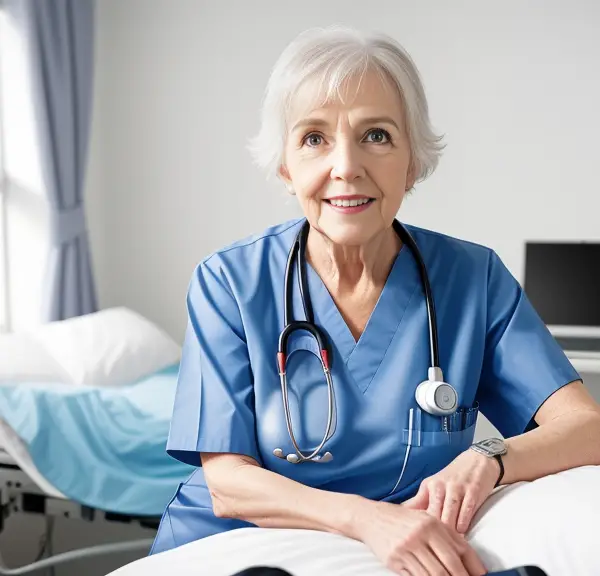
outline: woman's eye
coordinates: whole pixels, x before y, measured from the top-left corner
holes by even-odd
[[[377,128],[379,129],[374,129],[369,131],[366,137],[370,143],[382,144],[389,143],[391,140],[390,134],[385,130]]]
[[[319,146],[322,142],[322,136],[318,134],[314,133],[310,134],[309,134],[305,137],[304,142],[310,144],[308,145],[312,147]]]
[[[369,131],[365,138],[367,142],[378,144],[386,144],[391,142],[391,136],[385,129],[377,128]],[[311,147],[319,147],[323,142],[323,137],[317,133],[310,133],[303,139],[303,144],[307,144]]]

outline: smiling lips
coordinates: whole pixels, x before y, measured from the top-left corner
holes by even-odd
[[[345,214],[353,214],[361,212],[367,209],[375,199],[369,197],[352,195],[353,196],[339,196],[323,200],[331,207],[331,208],[338,212]]]

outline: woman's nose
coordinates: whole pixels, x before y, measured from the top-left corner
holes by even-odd
[[[331,153],[332,164],[331,169],[331,179],[339,179],[347,181],[352,181],[363,176],[365,172],[362,164],[360,150],[356,144],[348,140],[344,139],[336,143],[335,149]]]

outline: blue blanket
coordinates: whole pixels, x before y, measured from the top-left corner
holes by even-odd
[[[115,389],[29,383],[12,386],[0,386],[0,415],[26,443],[33,461],[42,475],[68,498],[91,507],[123,514],[157,516],[161,514],[181,482],[194,469],[169,457],[165,450],[175,391],[178,368],[177,364],[126,387]]]

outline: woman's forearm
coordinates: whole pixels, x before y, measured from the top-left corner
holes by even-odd
[[[596,410],[582,411],[573,412],[557,418],[529,432],[506,440],[508,451],[503,460],[505,472],[502,484],[510,484],[520,481],[531,481],[541,477],[568,469],[585,465],[600,465],[600,416]]]
[[[354,517],[359,508],[364,508],[367,499],[355,495],[324,491],[307,486],[248,462],[215,470],[213,479],[207,477],[207,483],[210,487],[214,512],[217,516],[244,520],[265,528],[296,528],[311,529],[342,534],[356,539]],[[205,465],[205,475],[210,466]]]

